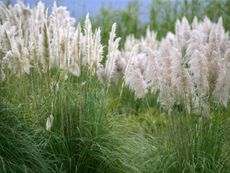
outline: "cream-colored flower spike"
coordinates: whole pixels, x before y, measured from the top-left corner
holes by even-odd
[[[144,78],[148,87],[151,91],[152,93],[156,94],[159,89],[159,62],[157,58],[157,53],[156,51],[152,51],[149,47],[149,49],[146,49],[147,55],[146,66],[146,70],[144,70]]]
[[[95,73],[100,66],[101,66],[100,62],[102,61],[103,47],[101,43],[101,31],[99,27],[97,30],[96,28],[95,34],[93,36],[93,42],[92,51],[93,53],[90,66],[91,70]]]
[[[100,63],[102,59],[103,47],[101,43],[101,32],[100,28],[97,28],[94,34],[92,30],[92,25],[90,20],[89,17],[89,13],[86,17],[84,24],[84,33],[81,37],[81,46],[82,56],[80,59],[82,65],[87,66],[91,72],[96,73],[100,66],[101,66]]]
[[[116,23],[114,23],[111,30],[109,39],[108,44],[108,52],[107,59],[106,61],[104,70],[103,74],[105,79],[109,84],[115,76],[116,75],[116,62],[120,55],[120,51],[118,49],[120,38],[116,38]]]
[[[144,71],[146,64],[145,66],[146,59],[146,55],[144,54],[136,54],[138,55],[131,56],[129,60],[129,62],[126,68],[125,75],[124,77],[125,83],[131,90],[135,92],[136,99],[137,98],[143,98],[147,91],[147,85],[144,79],[144,74],[143,76]]]
[[[53,125],[54,118],[52,114],[47,118],[46,125],[46,130],[51,130],[51,129]]]
[[[69,13],[66,9],[65,7],[57,7],[55,2],[54,4],[51,15],[49,17],[49,25],[51,41],[51,47],[52,53],[51,51],[53,64],[63,69],[67,69],[70,64],[72,57],[70,57],[71,53],[70,47],[71,47],[73,35],[74,35],[74,29],[75,31],[74,25],[75,19],[71,18]]]
[[[84,51],[83,56],[84,54],[84,60],[83,58],[82,63],[85,65],[89,65],[90,67],[91,63],[92,53],[93,39],[92,26],[91,22],[89,18],[89,14],[87,14],[84,25],[84,38],[83,47]]]

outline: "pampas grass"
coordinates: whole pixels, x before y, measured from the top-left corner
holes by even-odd
[[[229,81],[227,77],[228,71],[228,54],[230,46],[229,35],[224,31],[222,18],[219,19],[217,23],[213,23],[206,17],[203,21],[199,21],[195,17],[191,25],[185,17],[175,23],[175,34],[169,32],[166,37],[159,42],[156,38],[156,33],[147,28],[145,37],[138,39],[131,35],[127,37],[123,51],[119,49],[119,44],[120,38],[116,38],[116,24],[113,25],[108,42],[108,52],[105,63],[102,62],[103,45],[101,44],[100,27],[93,32],[92,25],[88,14],[86,17],[83,30],[80,23],[75,27],[75,22],[65,7],[58,7],[55,3],[50,14],[40,1],[34,8],[26,7],[22,2],[8,8],[1,3],[1,7],[3,24],[1,26],[1,39],[4,44],[1,48],[1,53],[3,57],[1,61],[1,80],[8,78],[5,74],[6,69],[8,69],[17,76],[30,73],[31,67],[44,70],[48,74],[50,69],[55,68],[59,68],[76,76],[79,76],[81,72],[81,66],[87,67],[93,74],[97,74],[100,80],[110,86],[112,83],[117,84],[120,80],[135,93],[137,98],[143,98],[149,89],[154,93],[159,92],[159,101],[164,108],[169,109],[177,105],[187,105],[188,112],[210,106],[206,102],[215,102],[220,105],[227,107],[228,96],[224,97],[223,95],[228,95]],[[15,22],[15,18],[22,23]]]
[[[66,8],[54,4],[50,12],[41,1],[34,7],[27,6],[20,2],[8,7],[1,3],[0,8],[1,19],[0,32],[0,139],[0,172],[64,172],[68,173],[77,172],[85,173],[92,172],[130,173],[175,172],[229,172],[230,168],[229,159],[229,149],[230,143],[228,107],[230,82],[229,77],[230,43],[228,34],[223,27],[223,22],[221,17],[216,24],[207,18],[199,20],[195,17],[191,25],[185,17],[175,23],[175,33],[169,32],[161,40],[157,40],[157,33],[147,28],[145,36],[136,39],[133,35],[127,36],[124,47],[120,46],[121,39],[117,30],[117,25],[113,23],[106,46],[101,44],[103,28],[94,28],[88,14],[82,23],[76,23]],[[109,49],[103,52],[104,46]]]

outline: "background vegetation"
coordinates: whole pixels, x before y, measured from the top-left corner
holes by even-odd
[[[169,0],[152,0],[148,7],[149,13],[141,14],[141,1],[136,0],[129,3],[126,9],[122,10],[117,10],[112,8],[108,8],[102,7],[100,11],[97,15],[92,17],[93,19],[93,25],[96,29],[100,25],[102,29],[102,41],[105,45],[108,39],[110,30],[113,23],[116,22],[117,24],[117,30],[118,36],[122,38],[121,42],[123,46],[123,44],[127,35],[134,34],[137,38],[141,36],[145,33],[147,27],[150,26],[150,29],[156,31],[158,34],[158,39],[160,39],[169,31],[173,32],[176,20],[180,19],[184,16],[191,22],[195,15],[198,19],[202,19],[206,16],[209,17],[212,21],[217,22],[218,18],[222,16],[225,29],[228,30],[230,29],[230,1],[226,0],[177,0],[173,1]],[[144,15],[144,16],[148,22],[143,22],[140,17],[140,15]]]

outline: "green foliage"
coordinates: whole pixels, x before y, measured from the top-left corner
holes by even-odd
[[[169,123],[165,126],[159,129],[158,133],[156,134],[162,136],[162,144],[159,150],[162,152],[162,156],[163,161],[160,167],[162,170],[161,172],[214,172],[212,173],[221,172],[229,172],[229,151],[230,143],[229,139],[230,135],[229,130],[229,118],[227,119],[220,116],[214,115],[211,119],[197,116],[195,115],[186,115],[186,116],[175,114],[176,115],[171,115]]]
[[[16,172],[21,173],[27,172],[28,173],[45,173],[50,172],[47,162],[42,155],[40,148],[40,143],[35,140],[36,134],[36,129],[31,129],[27,127],[23,122],[18,119],[17,114],[17,109],[14,107],[8,106],[1,101],[0,106],[0,173],[12,173]]]
[[[108,90],[86,69],[82,68],[80,77],[75,77],[70,75],[63,71],[54,70],[49,74],[32,69],[32,73],[17,80],[13,75],[5,81],[1,83],[1,96],[14,107],[17,107],[17,117],[25,121],[27,125],[37,131],[36,135],[25,131],[25,135],[30,135],[35,146],[34,151],[38,150],[42,155],[34,157],[42,161],[46,158],[52,172],[79,172],[83,173],[92,172],[125,172],[141,172],[144,168],[139,159],[143,158],[142,162],[146,161],[155,150],[155,146],[151,144],[150,140],[145,138],[145,134],[142,131],[139,123],[127,121],[125,117],[121,116],[116,117],[111,111],[106,99]],[[46,120],[52,113],[54,120],[50,131],[45,129]],[[14,147],[21,152],[27,152],[16,143]],[[39,165],[34,165],[33,169],[40,170]],[[21,160],[26,159],[27,155],[22,155]],[[20,132],[16,130],[15,135],[20,136]],[[20,172],[18,167],[13,170]],[[7,123],[3,121],[3,125],[7,126]],[[29,142],[27,147],[32,147]],[[8,133],[4,138],[8,139]],[[7,112],[4,116],[8,116]],[[33,150],[28,148],[28,151]],[[1,154],[1,157],[5,156]]]

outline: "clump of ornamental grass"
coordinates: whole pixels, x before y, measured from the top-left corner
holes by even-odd
[[[222,19],[220,17],[217,23],[212,23],[207,17],[202,21],[198,21],[196,17],[191,25],[190,25],[185,17],[180,21],[179,19],[175,26],[175,34],[170,32],[158,43],[154,32],[147,30],[146,38],[140,40],[136,39],[132,36],[127,37],[124,51],[121,51],[116,64],[117,68],[119,69],[125,85],[129,87],[131,91],[134,91],[136,98],[142,98],[150,91],[158,96],[158,100],[162,107],[169,110],[176,106],[184,106],[188,112],[193,112],[200,113],[204,115],[209,115],[210,111],[210,104],[214,103],[219,106],[227,107],[229,92],[229,88],[230,84],[228,76],[229,57],[230,43],[228,33],[224,31]],[[116,77],[120,73],[114,73]]]
[[[158,136],[161,141],[158,150],[162,162],[158,162],[157,168],[159,172],[165,172],[169,173],[178,172],[222,172],[229,172],[230,168],[229,155],[230,147],[229,118],[223,117],[223,113],[221,116],[217,113],[210,118],[203,117],[195,115],[189,115],[178,113],[178,111],[174,111],[169,118],[169,121],[163,126],[158,127],[156,131],[153,131],[154,136]]]
[[[86,71],[78,78],[71,76],[65,81],[59,83],[59,89],[56,90],[53,107],[53,122],[47,136],[45,150],[51,154],[51,158],[55,161],[54,168],[60,172],[116,172],[141,172],[143,169],[143,164],[140,164],[139,158],[144,158],[143,162],[151,158],[156,149],[150,140],[145,137],[137,123],[122,122],[122,118],[115,118],[114,115],[110,113],[105,99],[108,90],[98,81],[96,76],[90,76]],[[87,75],[88,80],[85,80]]]
[[[229,81],[227,77],[228,72],[227,67],[229,63],[228,59],[229,55],[229,38],[227,33],[225,33],[222,23],[222,18],[219,19],[218,23],[213,23],[206,17],[203,22],[198,22],[195,17],[191,26],[185,18],[183,18],[181,22],[177,20],[176,27],[176,31],[175,35],[170,34],[162,43],[159,53],[159,59],[161,59],[161,64],[162,74],[160,78],[166,82],[161,82],[160,100],[170,104],[164,104],[167,105],[172,105],[183,103],[187,104],[187,111],[200,112],[205,115],[209,114],[209,103],[214,102],[220,105],[227,107],[229,87]],[[163,72],[168,69],[167,75]],[[168,98],[173,99],[169,102],[167,102]],[[168,52],[168,55],[163,55]],[[217,89],[221,87],[221,90]]]
[[[97,76],[93,75],[87,68],[82,68],[81,76],[77,77],[69,74],[65,71],[55,70],[51,71],[49,78],[50,82],[45,80],[45,74],[39,74],[39,72],[31,68],[31,73],[27,76],[21,77],[16,80],[14,76],[1,83],[1,92],[4,96],[13,106],[18,107],[18,116],[26,121],[29,126],[35,129],[44,129],[34,136],[35,142],[40,145],[40,151],[43,156],[49,160],[49,165],[54,172],[141,172],[144,170],[145,165],[149,165],[149,162],[143,165],[143,162],[151,158],[156,151],[155,145],[149,139],[145,137],[137,123],[125,121],[125,117],[116,118],[110,111],[107,102],[107,89],[98,81]],[[13,92],[16,86],[19,88]],[[144,158],[141,164],[140,158]]]

